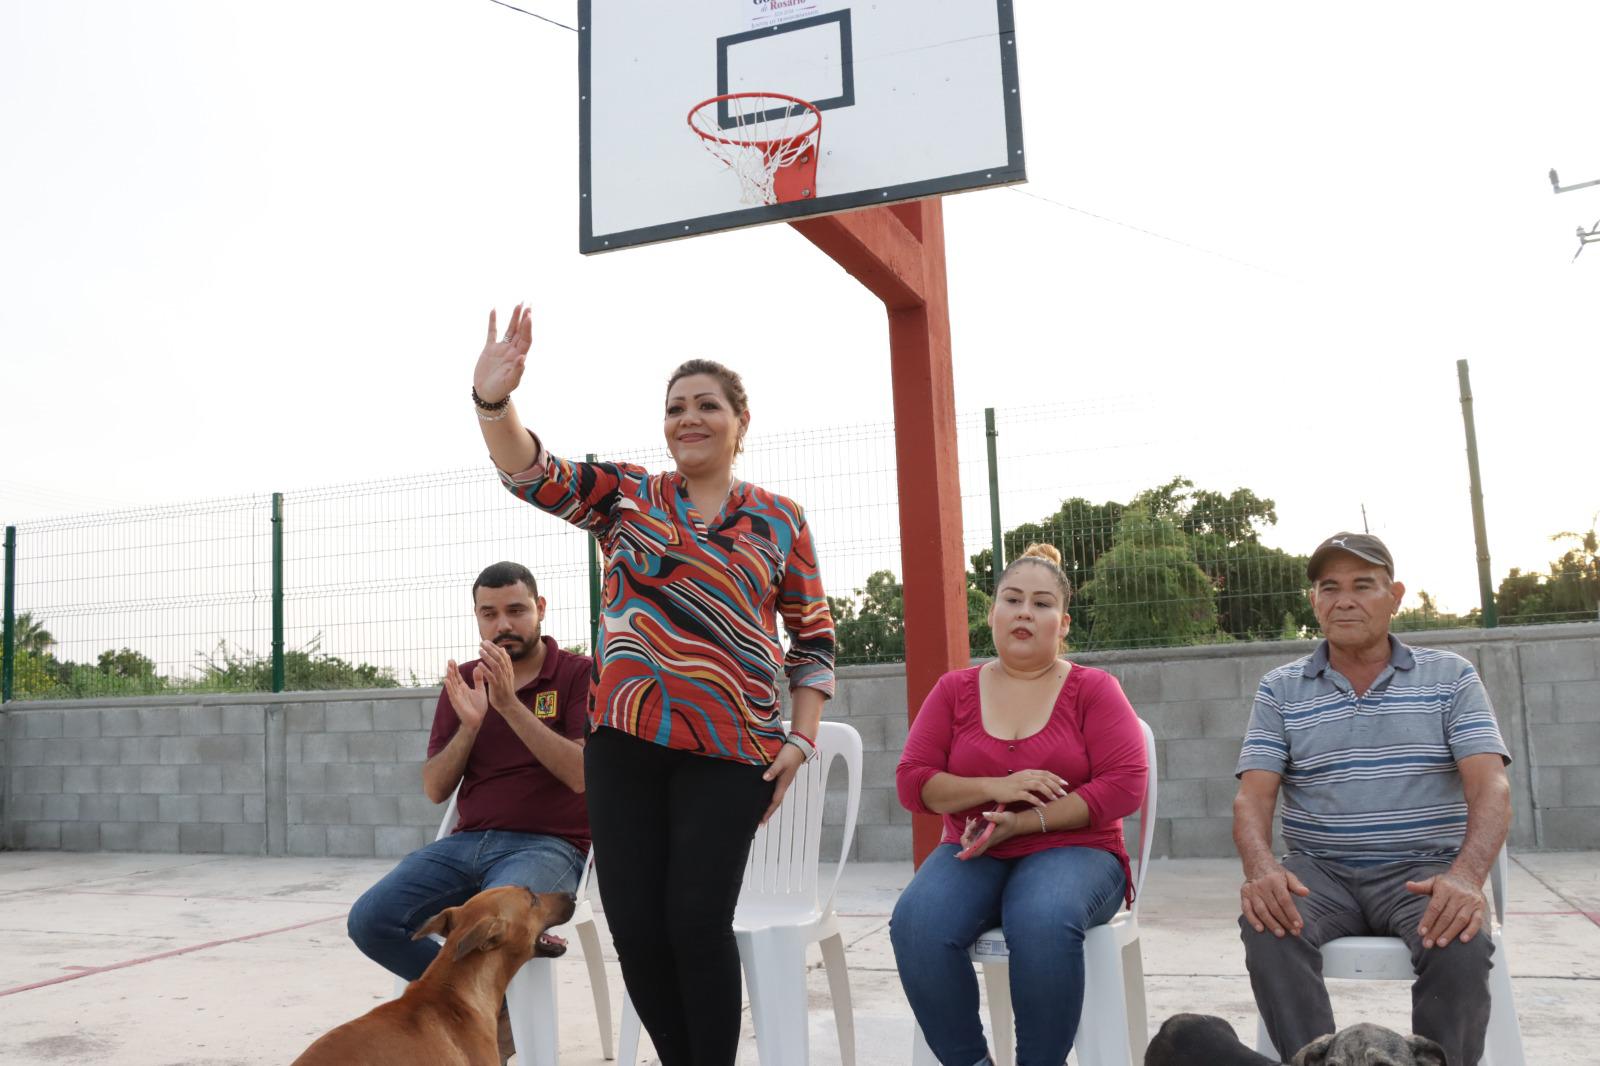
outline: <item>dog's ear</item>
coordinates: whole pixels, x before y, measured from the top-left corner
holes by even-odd
[[[452,907],[434,915],[410,937],[414,941],[436,934],[442,937],[447,937],[453,925],[454,919],[458,908]]]
[[[504,918],[496,915],[481,919],[468,929],[460,938],[455,949],[454,959],[458,962],[474,951],[489,951],[499,946],[504,939],[508,923]]]
[[[1298,1051],[1290,1061],[1290,1066],[1322,1066],[1326,1061],[1329,1050],[1334,1040],[1334,1034],[1326,1034],[1314,1040]]]
[[[1441,1046],[1431,1039],[1417,1035],[1410,1035],[1407,1039],[1412,1055],[1412,1062],[1417,1066],[1448,1066],[1445,1054]]]

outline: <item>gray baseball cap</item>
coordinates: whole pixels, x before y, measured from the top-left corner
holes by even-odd
[[[1341,532],[1325,540],[1313,553],[1308,561],[1307,575],[1310,580],[1315,581],[1323,564],[1334,552],[1344,552],[1384,568],[1390,577],[1394,578],[1394,564],[1390,552],[1380,539],[1373,535]]]

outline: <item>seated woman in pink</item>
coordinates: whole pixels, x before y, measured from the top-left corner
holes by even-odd
[[[903,988],[931,1049],[945,1066],[972,1066],[990,1061],[979,1014],[978,983],[967,951],[982,932],[1003,926],[1009,949],[1018,1066],[1061,1066],[1073,1044],[1082,1008],[1084,980],[1083,941],[1087,928],[1108,921],[1132,892],[1121,820],[1139,807],[1149,770],[1140,723],[1114,676],[1060,657],[1068,630],[1071,587],[1054,546],[1033,545],[1003,572],[989,618],[998,658],[981,666],[952,672],[939,679],[912,725],[896,774],[900,803],[914,812],[943,814],[943,838],[902,893],[892,914],[891,939]]]

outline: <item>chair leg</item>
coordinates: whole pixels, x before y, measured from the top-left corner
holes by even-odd
[[[1010,991],[1009,964],[985,962],[982,967],[989,1006],[992,1033],[991,1037],[993,1056],[996,1066],[1013,1066],[1015,1059],[1015,1030]]]
[[[856,1056],[856,1044],[853,1020],[853,1007],[842,934],[837,934],[823,939],[819,943],[828,980],[840,1046],[841,1066],[855,1066]]]
[[[1076,1045],[1083,1066],[1129,1066],[1133,1063],[1130,1033],[1129,1007],[1124,998],[1123,956],[1115,935],[1107,926],[1097,926],[1089,930],[1084,942],[1085,970],[1085,987],[1083,1007]]]
[[[769,928],[736,933],[751,1007],[761,1066],[809,1066],[809,1050],[805,958],[806,937],[793,929]]]
[[[577,929],[589,975],[599,1030],[603,1057],[609,1060],[615,1057],[609,992],[600,938],[596,922],[590,921],[580,925]]]
[[[1143,1062],[1149,1041],[1149,1027],[1145,993],[1141,946],[1136,938],[1132,943],[1124,946],[1121,952],[1123,969],[1123,992],[1129,1032],[1129,1045],[1133,1064],[1139,1064]]]
[[[638,1049],[642,1025],[628,994],[625,988],[623,1001],[618,1054],[618,1062],[624,1066],[636,1066],[638,1058]]]
[[[1523,1066],[1525,1060],[1521,1035],[1513,998],[1511,980],[1504,941],[1499,931],[1495,930],[1492,934],[1494,949],[1489,980],[1491,1007],[1484,1052],[1480,1066]]]
[[[1258,1012],[1257,1020],[1255,1048],[1258,1053],[1268,1057],[1281,1060],[1265,1025],[1264,1019]]]
[[[547,958],[534,958],[525,963],[513,978],[507,989],[506,998],[518,1061],[529,1066],[558,1066],[558,1015],[556,985],[552,960]]]

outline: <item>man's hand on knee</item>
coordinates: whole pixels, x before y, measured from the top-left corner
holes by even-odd
[[[1471,880],[1450,870],[1419,882],[1407,882],[1405,888],[1414,894],[1430,896],[1430,901],[1419,923],[1418,932],[1423,938],[1423,948],[1445,947],[1457,937],[1464,943],[1473,939],[1482,927],[1487,909],[1487,902],[1480,886],[1472,885]]]
[[[1247,878],[1240,890],[1241,909],[1245,918],[1258,933],[1270,928],[1277,938],[1287,934],[1300,935],[1304,924],[1292,896],[1308,896],[1311,892],[1295,875],[1277,863],[1272,868],[1258,875]]]

